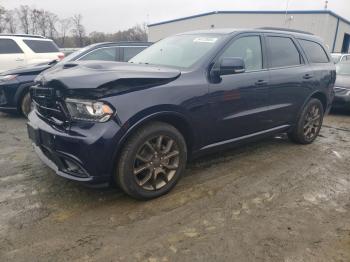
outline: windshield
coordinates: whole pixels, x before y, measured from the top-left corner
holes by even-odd
[[[189,68],[197,62],[213,48],[221,37],[220,35],[215,35],[211,34],[201,35],[195,34],[197,35],[179,35],[170,37],[160,41],[154,44],[137,55],[129,61],[130,63],[143,64],[148,64],[170,66],[184,68]]]
[[[341,63],[337,65],[337,74],[342,75],[350,75],[350,63],[348,62],[346,63]]]
[[[333,61],[336,63],[340,62],[341,56],[340,54],[332,54],[331,56]]]

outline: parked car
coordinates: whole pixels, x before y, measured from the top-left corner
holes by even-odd
[[[345,61],[347,62],[342,62],[337,64],[337,76],[335,86],[334,88],[335,92],[335,98],[333,103],[333,107],[336,108],[346,108],[350,109],[350,61]]]
[[[340,53],[332,53],[331,55],[333,60],[336,64],[340,62],[349,61],[350,61],[350,54]]]
[[[310,34],[273,30],[243,30],[215,29],[180,34],[161,40],[137,55],[127,63],[93,62],[73,62],[40,75],[31,91],[36,107],[29,115],[28,132],[38,156],[59,175],[70,179],[87,183],[107,183],[115,180],[126,193],[137,199],[149,199],[161,196],[173,188],[184,172],[187,159],[210,152],[286,131],[294,142],[305,144],[312,143],[318,136],[324,116],[330,108],[334,94],[333,88],[336,76],[335,66],[320,39]]]
[[[17,68],[22,66],[47,62],[57,59],[60,60],[64,58],[64,54],[60,52],[57,46],[53,40],[45,38],[41,36],[31,35],[1,34],[0,34],[0,72]]]
[[[91,60],[120,61],[127,61],[132,57],[150,45],[150,43],[144,42],[120,42],[118,43],[102,43],[90,45],[75,52],[68,56],[57,64],[58,60],[53,60],[48,63],[43,63],[19,68],[5,72],[0,75],[0,111],[8,112],[13,111],[22,113],[26,116],[32,108],[31,99],[29,93],[29,88],[34,82],[36,76],[45,70],[54,66],[61,66],[68,62],[82,60],[82,61]]]

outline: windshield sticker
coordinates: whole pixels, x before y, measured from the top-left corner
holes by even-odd
[[[202,37],[198,37],[200,38],[196,38],[192,41],[194,42],[207,43],[214,43],[216,42],[218,38]]]

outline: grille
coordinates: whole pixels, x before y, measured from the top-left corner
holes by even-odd
[[[35,103],[36,109],[40,115],[49,121],[57,125],[63,125],[68,119],[67,115],[64,109],[63,100],[59,94],[60,92],[53,88],[47,87],[33,86],[30,90],[32,99]]]

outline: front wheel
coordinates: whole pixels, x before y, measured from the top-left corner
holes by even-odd
[[[20,105],[22,114],[26,117],[28,117],[28,115],[31,111],[33,108],[33,103],[29,92],[27,92],[23,97]]]
[[[187,149],[185,141],[180,132],[174,127],[166,123],[160,122],[152,122],[141,128],[129,138],[121,153],[118,164],[116,180],[120,187],[129,195],[137,199],[145,200],[155,198],[165,194],[174,187],[181,177],[186,166],[187,158]]]
[[[313,142],[319,134],[320,130],[322,126],[324,114],[324,109],[322,103],[317,99],[312,98],[307,104],[300,115],[296,124],[292,131],[288,134],[291,140],[297,143],[304,144],[309,144]]]

